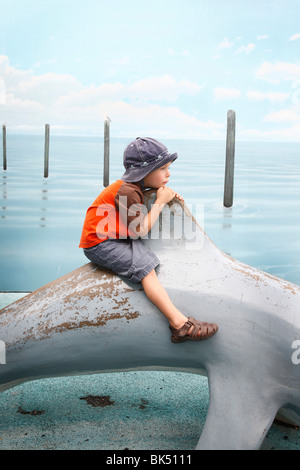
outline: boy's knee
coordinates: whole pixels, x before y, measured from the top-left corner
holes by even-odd
[[[148,273],[141,281],[143,284],[143,280],[144,281],[150,280],[156,277],[156,273],[154,268],[153,270]]]

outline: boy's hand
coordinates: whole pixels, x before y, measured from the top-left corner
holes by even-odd
[[[162,210],[163,210],[164,204],[169,202],[175,197],[176,197],[183,201],[183,198],[177,193],[170,188],[166,187],[167,186],[162,186],[157,189],[156,199],[155,204],[152,205],[151,209],[148,213],[144,218],[140,226],[140,229],[138,233],[139,236],[143,236],[147,234],[150,230],[157,220]]]
[[[175,197],[176,197],[182,201],[184,201],[184,199],[179,193],[175,193]]]
[[[164,204],[169,202],[175,197],[183,201],[183,200],[182,196],[174,191],[170,188],[165,186],[158,188],[157,193],[157,197],[156,202],[160,204]]]

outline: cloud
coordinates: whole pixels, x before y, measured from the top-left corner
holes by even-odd
[[[255,44],[253,43],[251,43],[246,46],[241,46],[235,53],[236,55],[240,54],[244,54],[248,55],[249,54],[255,49]]]
[[[214,95],[215,101],[221,101],[228,100],[237,99],[239,98],[241,94],[240,90],[236,89],[229,88],[225,88],[219,87],[214,90]]]
[[[6,94],[12,94],[19,99],[34,101],[47,105],[55,102],[60,96],[69,92],[69,90],[78,90],[81,88],[81,84],[73,76],[66,74],[61,74],[47,73],[43,75],[35,75],[32,70],[22,71],[10,66],[8,58],[5,56],[0,56],[0,77],[5,86]]]
[[[231,42],[230,42],[226,36],[218,46],[218,48],[229,48],[233,46],[235,44]]]
[[[282,81],[296,81],[300,80],[300,65],[292,63],[286,62],[275,62],[277,63],[263,62],[256,72],[256,78],[267,81],[271,83],[278,84]]]
[[[51,73],[47,73],[43,75],[37,76],[32,75],[25,80],[19,82],[13,89],[13,91],[18,97],[26,99],[31,99],[48,105],[56,102],[58,98],[62,95],[69,93],[69,90],[80,90],[82,87],[80,83],[73,77],[67,74],[61,75]]]
[[[167,53],[168,55],[173,56],[176,54],[173,48],[168,48]]]
[[[256,101],[260,102],[264,101],[268,101],[275,104],[276,103],[282,103],[287,100],[290,95],[287,93],[273,92],[269,92],[265,93],[253,90],[249,90],[246,95],[249,100],[252,101]]]
[[[101,102],[109,100],[129,100],[145,102],[150,101],[159,101],[174,102],[181,94],[190,95],[194,95],[200,92],[203,87],[197,83],[186,79],[178,80],[171,76],[166,74],[162,76],[155,77],[149,77],[126,84],[118,82],[112,83],[103,83],[98,86],[93,85],[87,86],[83,86],[77,79],[70,75],[64,74],[47,73],[42,75],[37,75],[32,71],[20,71],[10,66],[7,56],[0,56],[0,67],[1,89],[3,95],[3,87],[7,93],[11,93],[20,99],[24,99],[38,102],[45,105],[55,104],[62,106],[88,106],[90,103]]]
[[[6,87],[3,79],[0,76],[0,104],[5,104],[6,100]]]
[[[293,108],[289,108],[291,109],[283,109],[279,111],[270,113],[264,117],[263,121],[265,122],[280,123],[300,123],[300,115],[297,109]]]
[[[169,75],[164,75],[159,77],[151,77],[139,80],[127,85],[120,82],[112,83],[104,83],[97,87],[94,85],[87,87],[82,87],[79,89],[70,90],[67,94],[62,94],[57,101],[57,104],[68,106],[86,106],[93,103],[100,103],[109,100],[128,100],[136,102],[151,102],[155,101],[174,102],[181,94],[194,95],[200,92],[203,87],[194,82],[183,79],[178,81]]]
[[[294,41],[300,38],[300,33],[297,33],[295,34],[289,38],[289,41]]]
[[[167,53],[170,57],[171,56],[179,55],[189,57],[191,54],[189,50],[183,50],[180,52],[176,52],[173,48],[169,48],[167,49]]]
[[[0,75],[1,79],[5,82],[6,89],[12,87],[16,86],[20,81],[26,80],[32,75],[32,71],[24,71],[16,69],[10,66],[8,57],[3,55],[0,55]]]
[[[265,141],[278,142],[288,141],[293,142],[299,142],[300,128],[300,122],[298,122],[293,125],[289,127],[286,127],[279,129],[278,128],[270,130],[250,129],[243,129],[239,131],[239,138],[247,140]]]
[[[263,40],[268,38],[268,35],[266,34],[262,35],[257,36],[257,40]]]
[[[129,64],[130,60],[131,59],[127,56],[126,56],[124,57],[123,57],[119,59],[118,58],[115,62],[119,65],[125,65]]]
[[[149,101],[150,100],[156,100],[160,101],[164,100],[169,101],[173,101],[177,99],[180,94],[194,95],[200,92],[203,87],[194,82],[185,79],[178,81],[169,75],[164,75],[160,77],[151,77],[137,81],[127,87],[127,92],[132,98]]]
[[[70,75],[49,73],[37,76],[32,70],[22,71],[10,66],[7,56],[0,56],[0,70],[1,84],[0,95],[1,99],[0,108],[2,117],[9,127],[15,131],[40,132],[46,122],[51,124],[51,131],[68,134],[103,134],[103,117],[106,113],[111,117],[113,129],[115,136],[135,135],[147,133],[151,133],[162,137],[166,135],[177,137],[191,136],[208,138],[218,136],[224,133],[224,124],[213,121],[204,122],[182,111],[176,104],[177,98],[183,95],[193,96],[199,93],[203,87],[195,82],[185,79],[177,80],[170,75],[166,75],[155,77],[149,77],[129,83],[116,82],[112,83],[107,82],[100,85],[83,86],[79,81]]]
[[[222,132],[224,135],[224,127],[223,123],[218,123],[213,121],[201,122],[197,118],[188,115],[175,106],[169,107],[163,107],[157,104],[146,104],[140,107],[135,107],[134,105],[120,102],[120,103],[110,103],[110,110],[117,120],[120,132],[120,136],[135,135],[143,134],[147,129],[150,134],[162,137],[166,137],[170,135],[178,137],[186,137],[191,136],[195,137],[214,136],[219,136]]]

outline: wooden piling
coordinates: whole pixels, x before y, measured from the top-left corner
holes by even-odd
[[[103,181],[103,186],[106,187],[109,185],[109,166],[110,146],[110,120],[107,116],[104,122],[104,160]]]
[[[3,170],[7,170],[7,160],[6,143],[6,127],[4,124],[2,127],[3,146]]]
[[[235,111],[229,110],[227,114],[227,128],[226,151],[225,178],[224,187],[224,198],[223,203],[226,208],[233,206],[233,197],[234,175],[234,170],[235,148],[235,136],[236,120],[236,116]]]
[[[45,138],[44,157],[44,177],[47,178],[48,178],[49,170],[49,152],[50,134],[50,126],[51,125],[47,124],[45,126]]]

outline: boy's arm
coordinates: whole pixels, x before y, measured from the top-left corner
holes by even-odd
[[[142,221],[137,227],[136,231],[138,236],[142,237],[146,235],[151,229],[157,220],[165,204],[166,203],[158,203],[157,200],[156,200],[151,209],[148,213],[143,219]]]
[[[138,236],[145,236],[151,229],[157,220],[159,216],[163,209],[164,205],[172,200],[175,196],[182,200],[184,199],[178,194],[170,188],[166,187],[160,187],[157,191],[156,200],[148,214],[144,217],[142,221],[137,228],[136,232]]]

